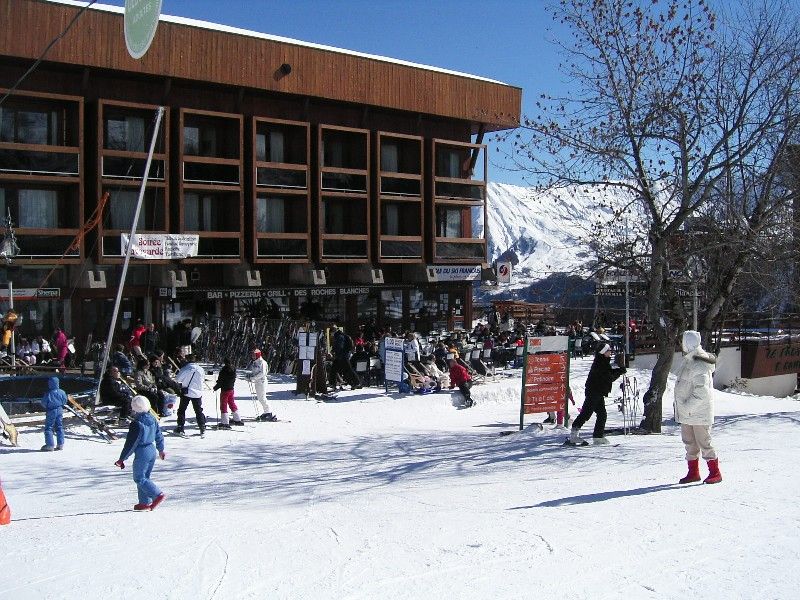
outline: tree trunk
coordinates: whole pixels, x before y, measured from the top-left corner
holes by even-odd
[[[639,428],[652,433],[660,433],[661,429],[663,410],[663,396],[666,386],[674,355],[674,348],[670,338],[667,344],[663,344],[659,339],[659,355],[656,363],[652,371],[648,391],[643,395],[644,415]]]

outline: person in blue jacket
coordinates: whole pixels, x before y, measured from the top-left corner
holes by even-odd
[[[44,430],[45,444],[40,451],[59,451],[63,449],[64,443],[63,416],[63,408],[68,402],[66,393],[60,389],[58,378],[54,376],[48,379],[48,384],[49,390],[43,396],[40,401],[46,412],[46,416]],[[54,445],[54,431],[56,437]]]
[[[157,454],[163,460],[165,459],[164,444],[164,439],[157,420],[152,414],[150,402],[145,396],[137,395],[131,400],[131,407],[133,418],[119,459],[114,464],[123,470],[125,466],[124,461],[134,453],[133,472],[133,479],[137,486],[138,494],[138,502],[133,508],[138,511],[155,509],[166,497],[150,478]]]

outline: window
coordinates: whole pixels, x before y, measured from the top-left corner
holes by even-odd
[[[285,203],[283,198],[269,198],[259,197],[257,207],[257,231],[269,233],[286,233],[285,220]]]
[[[138,190],[119,190],[114,192],[110,195],[109,210],[109,229],[115,229],[130,230],[132,225],[138,199]],[[145,211],[141,209],[137,226],[137,230],[144,228],[145,215]]]
[[[188,156],[216,158],[238,159],[240,154],[240,124],[238,120],[231,118],[216,118],[190,114],[186,116],[183,128],[183,153]]]
[[[184,231],[212,232],[217,231],[239,231],[238,194],[202,194],[195,192],[185,192],[184,197]]]
[[[462,169],[462,166],[469,158],[468,152],[464,150],[442,147],[437,148],[436,173],[436,177],[457,178],[467,178]]]
[[[74,227],[77,216],[70,215],[68,205],[68,194],[66,190],[54,189],[23,189],[11,187],[7,188],[0,188],[0,217],[4,218],[10,212],[12,220],[18,228],[50,229]]]
[[[381,170],[389,172],[399,172],[399,150],[397,144],[388,142],[382,142],[381,147]]]
[[[108,117],[105,124],[105,149],[137,152],[145,152],[145,119],[137,116],[131,116],[118,115]]]
[[[420,209],[419,203],[396,203],[386,202],[382,204],[382,211],[381,234],[389,236],[421,236]]]
[[[282,163],[286,162],[284,152],[284,134],[280,131],[271,131],[264,134],[257,134],[256,139],[256,155],[258,161]]]
[[[456,208],[440,207],[437,208],[437,216],[436,225],[437,237],[441,237],[458,238],[465,237],[462,233],[462,209]]]
[[[63,133],[63,122],[62,111],[54,109],[13,107],[13,105],[0,107],[0,141],[14,143],[49,145],[64,145],[61,141]]]

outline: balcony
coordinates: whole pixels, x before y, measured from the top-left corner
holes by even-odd
[[[378,236],[379,261],[387,263],[416,263],[423,262],[424,247],[423,238],[424,226],[423,193],[423,137],[382,132],[378,132],[378,209],[380,217]]]
[[[255,240],[253,262],[257,264],[280,262],[289,263],[309,262],[310,258],[310,172],[310,124],[303,122],[254,118],[253,125],[254,187],[252,205],[253,215],[252,233]]]
[[[319,129],[320,174],[319,179],[319,242],[321,262],[356,263],[365,263],[370,261],[369,232],[370,212],[369,177],[369,154],[370,134],[368,130],[322,125]]]
[[[79,264],[83,257],[83,247],[78,236],[83,220],[83,101],[81,97],[16,91],[6,99],[0,110],[0,215],[10,214],[21,250],[16,260],[23,264],[47,264],[59,259],[63,263]],[[0,89],[0,94],[5,94],[7,90]]]
[[[99,263],[119,263],[123,257],[121,234],[129,234],[131,228],[151,142],[154,131],[157,106],[104,100],[98,102],[98,157],[97,180],[98,191],[110,193],[104,212],[104,218],[98,228],[100,240],[99,251]],[[170,122],[168,110],[164,115],[160,127],[148,176],[148,181],[136,230],[140,234],[169,232],[169,172],[167,168],[169,157]]]
[[[242,259],[244,231],[243,224],[243,154],[242,137],[243,121],[241,115],[185,109],[181,109],[179,116],[179,149],[180,179],[178,183],[180,201],[176,216],[180,232],[199,235],[199,256],[181,260],[185,263],[198,263],[210,260],[223,263],[240,263]]]
[[[432,215],[434,227],[433,263],[460,263],[475,264],[485,262],[487,249],[485,235],[486,205],[486,179],[487,161],[485,145],[434,139],[433,144],[433,183],[434,197],[432,205]]]

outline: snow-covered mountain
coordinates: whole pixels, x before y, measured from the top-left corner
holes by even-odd
[[[509,260],[514,264],[511,289],[520,290],[554,274],[579,274],[593,260],[586,243],[588,232],[593,223],[611,220],[611,211],[606,205],[614,203],[621,193],[601,186],[573,186],[544,190],[490,182],[487,189],[487,223],[490,261]],[[502,286],[506,292],[510,287]]]

